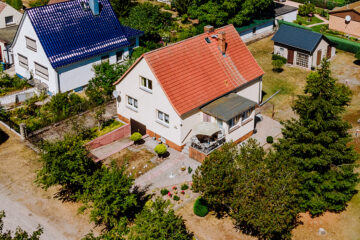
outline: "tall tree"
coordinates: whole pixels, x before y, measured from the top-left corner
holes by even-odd
[[[189,7],[193,4],[194,0],[172,0],[171,2],[171,6],[174,7],[179,14],[182,15],[187,13]]]
[[[239,150],[237,146],[232,144],[225,144],[222,149],[211,154],[196,171],[193,177],[193,188],[201,193],[210,208],[219,213],[227,211],[234,220],[237,227],[262,239],[290,239],[291,235],[291,231],[295,226],[299,209],[296,195],[297,191],[297,182],[294,177],[295,173],[288,165],[286,159],[279,156],[273,153],[266,154],[264,150],[255,141],[250,139],[248,143]]]
[[[131,240],[154,239],[181,240],[192,240],[192,234],[187,231],[184,221],[182,218],[176,215],[173,209],[168,209],[169,205],[169,201],[165,201],[159,198],[157,198],[150,206],[146,206],[136,217],[133,227],[131,227],[130,232],[128,239]]]
[[[111,4],[117,17],[122,18],[127,17],[129,13],[131,8],[132,8],[133,4],[131,0],[110,0],[110,4]]]
[[[351,92],[345,85],[337,83],[335,79],[331,77],[330,64],[327,60],[323,60],[321,64],[321,68],[316,71],[309,74],[304,92],[305,94],[298,97],[293,109],[298,116],[298,119],[293,119],[284,123],[283,138],[276,147],[279,153],[284,156],[288,156],[292,164],[297,167],[300,185],[300,194],[299,198],[302,210],[309,210],[311,214],[315,215],[320,214],[327,210],[336,211],[344,210],[346,204],[356,192],[355,188],[358,182],[358,176],[354,172],[354,163],[359,157],[349,144],[351,137],[348,131],[351,126],[341,118],[346,106],[350,101]]]

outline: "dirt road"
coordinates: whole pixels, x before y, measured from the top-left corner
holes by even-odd
[[[5,210],[7,216],[5,219],[5,229],[15,230],[18,225],[28,231],[34,231],[39,223],[44,229],[44,233],[41,238],[54,240],[61,239],[80,239],[94,227],[89,223],[88,216],[84,215],[77,215],[77,210],[80,205],[76,203],[63,202],[53,198],[56,188],[52,188],[47,191],[45,191],[35,185],[34,182],[36,175],[36,171],[40,165],[37,154],[29,148],[14,134],[0,125],[0,128],[10,136],[8,140],[0,145],[0,210]]]

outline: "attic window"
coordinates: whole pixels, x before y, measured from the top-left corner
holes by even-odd
[[[87,2],[80,2],[81,6],[84,11],[89,11],[90,9],[89,3]]]
[[[211,40],[207,37],[206,36],[205,40],[207,43],[211,43]]]

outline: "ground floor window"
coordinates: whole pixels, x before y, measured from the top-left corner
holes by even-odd
[[[242,121],[243,121],[247,120],[250,116],[252,112],[252,109],[250,109],[242,113]]]
[[[48,72],[48,68],[45,67],[35,62],[35,74],[47,80],[48,80],[49,75]]]
[[[138,103],[137,99],[133,98],[129,96],[127,97],[128,99],[128,106],[129,106],[136,109],[138,108]]]
[[[228,121],[229,129],[230,129],[236,125],[237,125],[239,121],[241,116],[239,115],[233,118]]]
[[[157,120],[166,124],[169,124],[169,115],[163,112],[158,110],[157,113]]]
[[[19,65],[27,69],[28,69],[28,58],[22,55],[18,54]]]
[[[303,67],[308,68],[309,60],[309,55],[301,53],[298,52],[297,54],[296,61],[296,65],[301,66]]]

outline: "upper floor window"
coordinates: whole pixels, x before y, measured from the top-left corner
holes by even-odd
[[[128,98],[128,102],[127,103],[129,107],[133,108],[138,109],[138,103],[137,99],[133,98],[129,96],[126,98]]]
[[[29,38],[30,37],[25,37],[26,39],[26,47],[31,50],[36,52],[37,50],[36,40]]]
[[[13,16],[6,16],[5,19],[5,24],[8,25],[14,24]]]
[[[152,92],[152,81],[144,77],[140,76],[140,84],[141,88],[142,88],[151,92]]]
[[[28,58],[22,55],[18,54],[19,65],[27,69],[28,69]]]
[[[35,62],[35,74],[47,80],[48,80],[49,75],[48,72],[48,68],[45,67]]]
[[[104,55],[106,56],[102,56],[101,59],[101,63],[103,63],[108,62],[109,64],[109,55]]]
[[[118,51],[116,54],[116,60],[117,62],[121,62],[124,61],[124,55],[123,57],[124,53],[124,50],[120,50],[122,51]]]
[[[169,123],[169,115],[163,112],[158,110],[157,113],[157,120],[161,122],[161,123],[165,123],[167,126]]]

